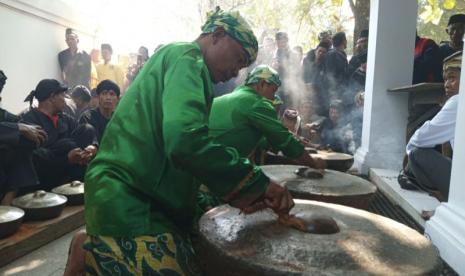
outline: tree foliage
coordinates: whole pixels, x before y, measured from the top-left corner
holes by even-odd
[[[449,38],[445,30],[447,27],[447,23],[451,15],[459,13],[465,13],[465,0],[418,0],[419,5],[418,14],[417,30],[420,36],[431,38],[437,42],[449,40]]]
[[[317,37],[319,32],[329,30],[333,32],[345,31],[347,35],[349,48],[347,52],[351,53],[351,47],[353,43],[353,36],[356,40],[361,29],[368,28],[369,16],[369,0],[241,0],[200,0],[199,9],[203,17],[206,12],[218,6],[226,10],[238,10],[245,15],[252,24],[260,40],[267,36],[273,36],[277,30],[289,32],[291,45],[301,45],[307,51],[318,43]],[[417,27],[419,35],[433,39],[438,42],[449,39],[445,31],[449,17],[455,13],[465,13],[465,0],[417,0],[419,5]],[[343,5],[349,7],[350,14],[344,13]],[[395,20],[395,14],[392,19]]]
[[[345,16],[341,14],[343,0],[334,0],[330,1],[322,0],[238,0],[234,1],[220,0],[203,0],[200,9],[203,14],[208,10],[218,6],[225,10],[238,10],[245,15],[252,24],[259,39],[265,36],[273,36],[276,31],[285,31],[289,33],[290,41],[292,46],[299,45],[308,50],[316,45],[318,33],[322,31],[331,30],[333,33],[337,31],[346,31],[350,40],[353,29],[344,29],[344,25],[354,19],[350,16]]]

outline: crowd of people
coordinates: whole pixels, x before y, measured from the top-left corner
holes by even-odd
[[[344,31],[333,34],[329,31],[321,32],[318,36],[319,42],[316,47],[304,54],[300,46],[290,47],[288,34],[284,32],[276,32],[274,37],[265,36],[256,61],[250,68],[254,68],[257,64],[264,64],[268,65],[277,71],[282,80],[282,84],[278,89],[277,96],[282,102],[279,108],[279,115],[284,124],[292,127],[287,128],[290,130],[309,146],[317,148],[323,148],[335,151],[353,154],[360,145],[361,141],[361,128],[366,72],[368,41],[368,30],[363,30],[357,39],[353,55],[349,60],[345,51],[347,47],[347,40]]]
[[[124,71],[120,65],[112,63],[113,50],[111,44],[102,44],[100,50],[93,49],[90,55],[79,47],[79,36],[73,29],[68,28],[65,32],[65,40],[68,48],[58,53],[58,64],[61,70],[61,80],[53,79],[42,79],[26,98],[24,102],[29,102],[30,107],[17,115],[0,108],[0,123],[1,133],[0,148],[2,152],[0,174],[0,197],[2,205],[9,205],[16,195],[40,189],[49,190],[72,180],[83,180],[87,165],[94,158],[106,127],[118,103],[122,93],[134,80],[149,57],[148,49],[142,45],[138,50],[137,61]],[[5,73],[1,71],[1,91],[7,80]]]
[[[257,151],[279,151],[297,163],[318,169],[325,169],[324,161],[310,157],[304,146],[325,148],[340,152],[354,153],[361,141],[369,30],[363,30],[357,38],[353,56],[349,60],[346,53],[347,41],[345,33],[320,32],[318,45],[305,54],[299,46],[290,48],[288,33],[277,31],[273,37],[265,35],[260,45],[247,23],[238,13],[216,10],[202,27],[202,34],[194,42],[169,44],[159,47],[150,60],[147,48],[140,46],[136,63],[124,70],[112,61],[113,50],[111,44],[102,44],[100,51],[93,49],[90,55],[79,48],[79,37],[73,29],[67,29],[65,35],[68,48],[58,54],[58,60],[62,73],[62,80],[42,79],[25,99],[31,107],[18,116],[0,108],[0,181],[2,204],[8,205],[17,194],[40,189],[47,190],[73,180],[86,180],[86,223],[85,244],[87,273],[99,275],[118,271],[139,274],[166,271],[192,275],[199,274],[189,236],[199,205],[204,210],[220,201],[240,208],[247,213],[267,207],[284,217],[294,204],[287,189],[273,182],[260,171]],[[452,39],[438,47],[430,40],[416,37],[414,82],[444,81],[448,100],[436,116],[415,132],[407,145],[408,166],[405,170],[404,188],[417,180],[430,189],[439,189],[446,197],[449,190],[436,184],[450,176],[450,159],[439,158],[430,147],[453,140],[461,60],[462,41],[465,25],[465,14],[451,17],[447,31]],[[433,163],[444,169],[442,174],[430,174]],[[0,70],[0,92],[8,79]],[[452,57],[431,59],[435,48],[439,54]],[[208,199],[199,190],[214,195]],[[438,74],[436,66],[444,67]],[[238,76],[243,67],[244,77]],[[104,62],[98,62],[100,53]],[[135,246],[128,249],[127,242]],[[165,251],[154,248],[170,248]],[[110,260],[112,267],[105,266]]]

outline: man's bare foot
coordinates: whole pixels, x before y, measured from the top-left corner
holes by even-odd
[[[423,210],[421,214],[421,216],[425,221],[429,220],[434,214],[435,212],[434,210],[426,211],[428,210]]]

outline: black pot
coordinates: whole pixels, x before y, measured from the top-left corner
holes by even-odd
[[[25,211],[25,220],[45,220],[57,217],[61,214],[67,202],[67,198],[64,196],[39,190],[39,191],[19,197],[13,200],[12,205],[13,205],[22,209]]]
[[[67,205],[83,205],[84,203],[84,183],[79,181],[72,181],[72,182],[55,188],[51,191],[54,193],[66,196],[68,200]]]
[[[13,234],[17,231],[21,224],[23,220],[25,213],[24,211],[18,208],[10,206],[0,206],[0,239],[7,237]]]

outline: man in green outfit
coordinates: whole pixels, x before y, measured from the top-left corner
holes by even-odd
[[[253,159],[255,154],[255,150],[264,139],[275,150],[282,151],[285,156],[294,160],[298,164],[319,169],[325,169],[325,162],[320,158],[313,159],[305,149],[303,145],[278,119],[276,110],[273,104],[276,92],[281,83],[278,73],[268,65],[259,65],[249,74],[243,86],[239,86],[231,93],[214,99],[209,120],[210,135],[220,144],[236,148],[241,157]],[[218,199],[210,194],[206,188],[202,186],[198,196],[198,202],[200,209],[204,212],[220,203]]]
[[[208,115],[213,98],[213,83],[227,80],[237,75],[239,70],[254,62],[257,52],[257,41],[249,26],[237,12],[225,12],[218,10],[209,16],[198,39],[190,43],[175,43],[164,46],[148,61],[121,101],[108,125],[96,157],[90,165],[86,174],[85,211],[88,238],[84,245],[86,252],[86,273],[93,275],[196,275],[201,273],[195,263],[189,236],[195,213],[196,196],[200,182],[206,184],[212,193],[232,205],[249,212],[264,204],[278,213],[288,213],[294,204],[288,191],[270,180],[256,167],[234,149],[215,142],[209,137]]]
[[[278,119],[277,115],[273,102],[277,90],[281,83],[278,73],[273,69],[266,65],[258,65],[248,76],[244,85],[237,88],[230,94],[216,98],[213,103],[209,120],[210,135],[214,137],[216,142],[233,147],[237,149],[241,157],[247,158],[254,150],[262,138],[265,138],[274,150],[282,151],[284,155],[296,161],[300,164],[320,169],[324,169],[325,165],[324,161],[320,159],[313,159],[304,149],[303,144],[296,139],[292,133],[288,131]]]

